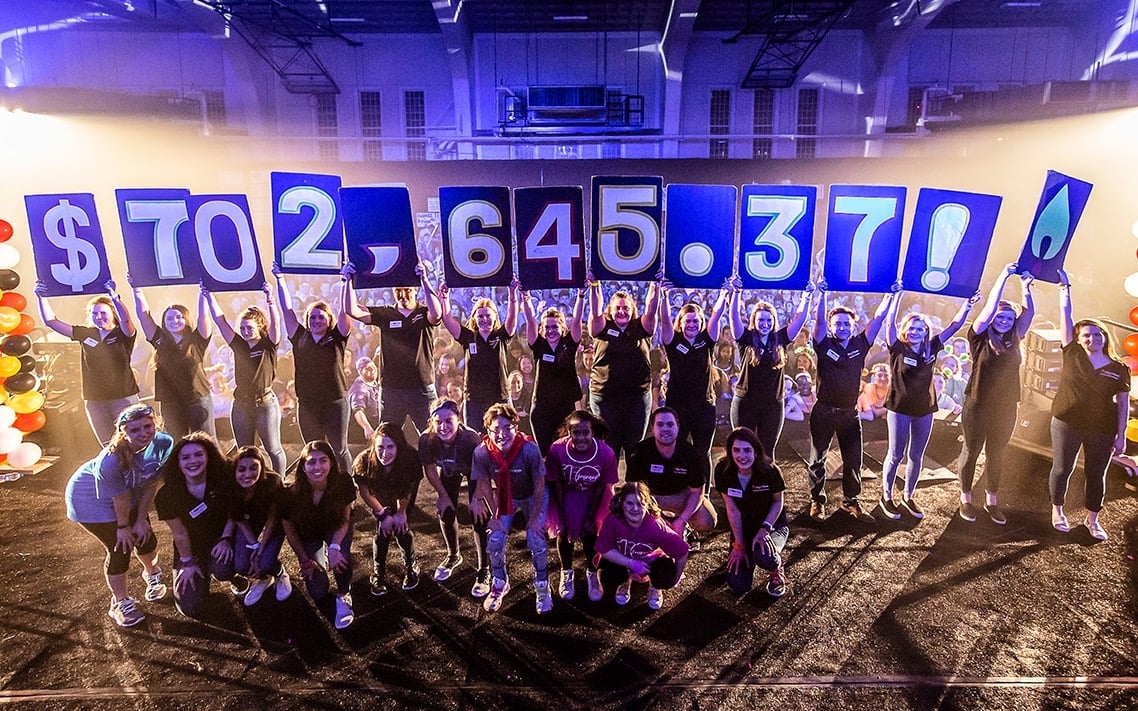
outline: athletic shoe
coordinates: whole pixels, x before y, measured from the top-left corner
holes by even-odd
[[[110,607],[107,614],[115,623],[121,627],[130,627],[142,622],[145,618],[142,612],[137,609],[136,602],[133,598],[128,597],[116,602],[112,596]]]
[[[239,597],[245,595],[249,586],[248,580],[242,576],[236,575],[230,582],[229,587],[231,594]]]
[[[490,586],[490,590],[483,603],[484,609],[488,612],[494,612],[501,608],[504,596],[510,591],[510,586],[508,581],[494,578]]]
[[[910,515],[917,519],[923,519],[924,513],[914,498],[903,498],[901,504],[908,511]]]
[[[841,505],[841,509],[856,520],[863,521],[872,521],[872,516],[865,512],[859,502],[843,502]]]
[[[335,616],[334,625],[336,629],[341,630],[351,625],[354,620],[354,613],[352,607],[352,602],[350,594],[345,594],[336,597],[335,606]]]
[[[653,610],[660,610],[663,604],[663,591],[654,587],[649,586],[648,590],[647,601],[648,606]]]
[[[892,500],[882,498],[878,503],[878,509],[887,517],[893,520],[898,520],[902,516],[896,505]]]
[[[275,577],[274,593],[277,600],[282,601],[286,600],[291,596],[293,589],[289,575],[282,567],[282,572]]]
[[[615,593],[615,598],[616,604],[622,606],[627,605],[630,600],[631,594],[631,580],[627,580],[619,585]]]
[[[406,568],[402,584],[402,590],[407,591],[414,589],[419,584],[420,574],[420,567],[416,561]]]
[[[384,581],[376,575],[372,575],[370,578],[370,591],[372,595],[378,597],[386,595],[388,591],[388,589]]]
[[[771,571],[769,580],[766,587],[767,593],[773,597],[777,598],[783,596],[786,591],[786,581],[784,567],[780,565],[777,569]]]
[[[483,568],[476,573],[476,578],[471,590],[471,595],[476,598],[484,598],[490,593],[491,589],[490,581],[491,577],[489,568]]]
[[[441,582],[450,578],[455,568],[461,565],[464,559],[460,554],[457,553],[452,555],[448,555],[440,565],[436,569],[434,573],[434,580]]]
[[[588,596],[591,601],[597,602],[603,599],[604,593],[598,571],[587,570],[586,575],[588,587]]]
[[[548,581],[539,581],[534,583],[536,607],[537,614],[545,614],[552,611],[553,603]]]
[[[276,582],[272,576],[260,578],[252,580],[246,593],[244,599],[244,606],[251,606],[257,603],[262,597],[265,591]]]
[[[1108,539],[1108,534],[1102,526],[1097,520],[1097,519],[1093,521],[1088,518],[1086,522],[1086,526],[1090,532],[1091,536],[1100,541],[1104,541]]]
[[[967,522],[975,522],[978,513],[976,507],[970,502],[962,502],[959,507],[959,515],[961,519]]]
[[[1053,511],[1052,516],[1052,524],[1055,529],[1066,534],[1070,529],[1070,525],[1064,513],[1060,512],[1057,513]]]
[[[573,599],[575,592],[575,575],[572,569],[561,570],[561,576],[558,591],[559,596],[565,600],[569,600]]]
[[[809,517],[818,522],[824,521],[826,516],[825,503],[818,501],[812,501],[809,511]]]
[[[161,569],[156,567],[153,573],[148,575],[144,570],[141,577],[146,584],[146,590],[144,595],[144,599],[149,602],[154,602],[163,599],[167,592],[167,587],[163,582],[163,573]]]
[[[993,523],[1000,525],[1005,525],[1007,521],[1006,517],[1000,508],[997,504],[985,504],[985,509],[988,513]]]

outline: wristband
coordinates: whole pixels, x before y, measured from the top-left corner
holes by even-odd
[[[774,525],[767,521],[763,521],[761,524],[762,528],[766,529],[769,532],[773,532],[774,528]]]
[[[336,543],[330,543],[327,548],[331,551],[337,551],[337,552],[341,551],[341,547],[340,544]]]
[[[746,547],[740,542],[737,541],[732,543],[732,550],[743,552],[746,552]]]
[[[254,542],[250,544],[245,545],[248,550],[255,551],[259,549],[260,547],[260,543],[258,542]]]
[[[194,562],[194,557],[192,556],[184,556],[180,558],[180,560],[182,564],[189,564]]]

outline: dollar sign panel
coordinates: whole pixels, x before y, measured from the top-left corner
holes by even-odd
[[[25,202],[37,276],[46,286],[45,295],[50,296],[104,293],[104,283],[111,278],[104,242],[96,209],[94,195],[89,193],[25,195]]]

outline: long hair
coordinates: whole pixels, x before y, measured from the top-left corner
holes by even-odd
[[[745,427],[738,427],[731,431],[727,437],[725,444],[726,456],[733,466],[734,462],[732,455],[732,447],[736,441],[742,441],[751,445],[755,452],[757,466],[752,468],[767,468],[771,466],[772,462],[765,448],[752,429]]]
[[[697,314],[701,332],[706,326],[706,318],[702,309],[699,305],[692,303],[686,303],[678,311],[676,316],[673,321],[673,330],[677,333],[682,333],[684,316],[690,313]]]
[[[615,305],[615,302],[619,299],[627,299],[630,304],[630,321],[639,317],[638,308],[635,301],[629,292],[621,290],[614,293],[611,297],[605,309],[604,314],[607,318],[612,319]]]
[[[331,309],[330,305],[323,300],[319,300],[312,303],[307,306],[304,312],[304,324],[307,329],[309,321],[312,312],[318,310],[324,311],[329,323],[329,330],[335,327],[336,318]]]
[[[258,330],[258,338],[262,338],[266,336],[268,332],[269,326],[268,318],[265,312],[257,306],[249,306],[242,311],[238,317],[238,321],[243,320],[250,320],[255,324]]]
[[[925,324],[926,328],[926,335],[917,353],[927,359],[931,352],[931,345],[932,333],[929,319],[925,315],[918,312],[910,312],[903,317],[898,325],[898,334],[901,339],[913,323],[919,321]],[[901,341],[908,345],[907,341]]]
[[[569,436],[569,431],[574,424],[582,422],[589,422],[591,429],[593,438],[597,440],[604,440],[608,434],[608,426],[602,418],[587,410],[580,409],[572,412],[564,419],[559,428],[558,432],[560,437]]]
[[[477,320],[477,311],[481,308],[487,308],[491,314],[492,320],[491,330],[497,330],[501,325],[500,318],[496,307],[494,303],[491,299],[485,297],[481,297],[474,302],[466,324],[469,329],[476,332],[478,331]]]
[[[164,309],[161,316],[164,323],[166,315],[169,311],[175,311],[181,314],[186,321],[188,326],[191,319],[190,313],[188,308],[181,304],[171,304]]]
[[[303,500],[310,500],[312,488],[307,476],[305,469],[308,458],[315,452],[323,453],[330,461],[328,480],[330,482],[341,475],[339,460],[333,448],[326,440],[313,440],[305,444],[300,453],[296,467],[296,474],[292,485],[297,495]]]
[[[661,514],[661,509],[651,494],[647,485],[638,481],[613,485],[613,495],[609,505],[609,513],[624,521],[623,505],[625,500],[628,496],[637,496],[644,508],[647,516],[658,518]]]
[[[374,445],[378,443],[385,437],[390,438],[396,446],[396,456],[391,466],[392,470],[404,462],[401,460],[408,459],[411,452],[401,428],[394,423],[383,421],[375,427],[371,441],[365,451],[364,464],[369,472],[382,465],[381,464]]]
[[[91,323],[91,313],[94,306],[101,304],[106,306],[110,309],[112,318],[113,325],[116,327],[120,326],[120,322],[118,312],[114,305],[113,301],[109,295],[102,294],[94,297],[89,300],[86,305],[86,311],[89,323]]]
[[[182,471],[178,460],[181,452],[186,446],[194,444],[201,446],[207,454],[206,473],[207,486],[211,488],[220,487],[231,489],[228,476],[229,462],[223,454],[214,438],[204,432],[199,431],[190,433],[179,440],[174,446],[168,458],[163,464],[161,469],[164,485],[185,488],[185,476]]]
[[[757,329],[758,315],[762,310],[770,314],[772,318],[772,333],[776,331],[780,328],[777,311],[772,303],[765,301],[759,301],[754,306],[752,310],[749,325],[753,329]]]
[[[1093,326],[1098,328],[1104,335],[1104,341],[1103,352],[1112,360],[1120,362],[1120,358],[1114,347],[1112,339],[1109,331],[1104,323],[1098,319],[1089,318],[1079,320],[1073,324],[1073,334],[1077,338],[1081,329],[1088,326]]]
[[[127,437],[126,426],[131,422],[144,417],[150,417],[154,422],[156,433],[162,431],[162,423],[161,419],[152,406],[142,403],[136,403],[125,408],[119,415],[116,422],[116,429],[107,446],[108,452],[117,459],[123,471],[129,470],[133,464],[135,452]]]

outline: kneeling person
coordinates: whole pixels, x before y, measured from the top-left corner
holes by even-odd
[[[706,453],[697,451],[690,443],[678,439],[679,424],[676,412],[668,407],[660,407],[652,412],[649,425],[652,435],[638,444],[629,458],[625,481],[645,483],[665,515],[671,514],[671,527],[682,536],[687,525],[695,532],[711,531],[717,523],[717,513],[704,493],[704,485],[708,478],[708,462]]]

